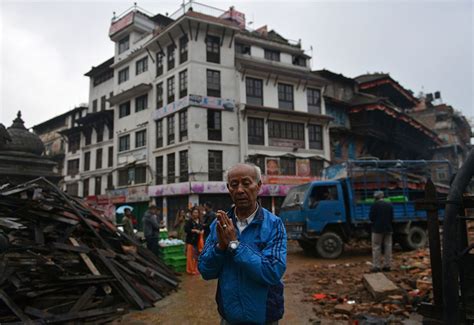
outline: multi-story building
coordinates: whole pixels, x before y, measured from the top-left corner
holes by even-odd
[[[422,123],[432,130],[437,133],[442,142],[440,145],[433,149],[432,153],[434,159],[445,159],[449,160],[454,172],[458,169],[466,159],[471,147],[472,130],[468,121],[460,112],[455,110],[451,106],[441,102],[440,94],[436,92],[436,99],[431,93],[421,97],[419,105],[409,111],[409,115]],[[442,180],[449,181],[449,173],[446,167],[440,166],[437,170],[437,179]]]
[[[139,217],[151,199],[162,208],[170,223],[178,209],[211,200],[218,209],[228,207],[231,203],[227,193],[224,171],[237,162],[250,161],[260,166],[264,174],[264,186],[261,194],[263,206],[277,210],[289,187],[318,177],[325,161],[330,160],[328,124],[331,118],[325,115],[325,105],[321,95],[323,80],[310,72],[309,58],[302,49],[300,43],[287,40],[273,31],[267,31],[266,27],[253,31],[245,28],[245,15],[232,9],[217,15],[209,15],[198,12],[194,3],[192,8],[175,19],[161,15],[151,16],[136,7],[113,20],[109,32],[110,39],[115,43],[114,57],[92,69],[85,75],[90,77],[89,109],[76,126],[62,133],[69,139],[66,151],[67,164],[74,160],[77,168],[68,169],[66,179],[67,184],[77,183],[79,194],[99,201],[133,204]],[[79,135],[77,150],[70,149],[71,138],[74,146]]]
[[[59,175],[64,176],[65,161],[64,161],[66,149],[66,139],[59,133],[71,127],[71,122],[73,119],[83,115],[87,109],[87,105],[82,105],[75,108],[42,123],[36,125],[32,128],[35,134],[37,134],[43,143],[45,148],[43,155],[49,159],[57,163],[58,173]]]

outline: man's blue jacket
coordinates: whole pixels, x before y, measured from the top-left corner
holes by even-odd
[[[211,226],[211,231],[200,257],[198,266],[203,278],[207,280],[218,278],[218,284],[216,298],[219,314],[228,322],[232,324],[262,324],[276,321],[282,318],[284,312],[283,285],[281,279],[286,269],[286,248],[287,240],[286,233],[282,220],[265,209],[259,206],[253,221],[240,233],[236,224],[236,219],[233,209],[227,213],[234,224],[240,244],[234,253],[217,249],[216,219]]]

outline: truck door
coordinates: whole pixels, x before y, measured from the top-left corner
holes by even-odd
[[[310,231],[320,233],[324,229],[327,224],[345,222],[345,212],[341,184],[322,185],[315,184],[312,188],[306,201],[305,211],[307,215],[307,230]]]

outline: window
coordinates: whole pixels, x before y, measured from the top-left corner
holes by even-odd
[[[323,168],[324,168],[324,163],[322,160],[310,159],[310,167],[311,175],[314,176],[321,176]]]
[[[296,175],[296,160],[293,158],[287,158],[284,157],[280,158],[280,174],[283,175]]]
[[[83,196],[85,199],[88,195],[89,197],[89,179],[84,179],[83,182]]]
[[[322,185],[324,186],[315,186],[312,190],[309,199],[309,208],[313,209],[317,207],[317,206],[320,201],[337,200],[338,200],[338,195],[337,188],[335,185],[327,186]]]
[[[96,142],[99,143],[103,141],[104,126],[98,126],[96,130]]]
[[[122,169],[118,171],[118,185],[121,186],[128,185],[129,183],[129,176],[128,169]]]
[[[137,184],[146,183],[146,166],[137,166],[136,168],[135,166],[134,177],[134,183]]]
[[[158,109],[162,107],[163,105],[163,82],[161,82],[156,85],[156,109]]]
[[[288,110],[292,110],[294,109],[293,102],[293,86],[291,85],[286,84],[278,83],[278,90],[279,108]]]
[[[114,93],[113,92],[113,91],[109,93],[109,100],[112,98]],[[109,108],[113,106],[111,105],[113,104],[109,103]]]
[[[163,74],[163,60],[164,54],[161,52],[157,52],[156,55],[156,77],[157,77]]]
[[[180,143],[181,141],[185,141],[188,139],[187,134],[188,136],[187,127],[187,110],[186,110],[179,112],[179,131]]]
[[[274,146],[305,148],[303,147],[305,146],[304,141],[305,137],[304,136],[305,129],[304,124],[300,123],[295,123],[282,121],[268,120],[268,129],[269,145]]]
[[[113,126],[110,124],[108,124],[108,139],[113,139]]]
[[[69,138],[68,152],[72,152],[73,153],[80,149],[80,135],[78,134],[70,137]]]
[[[179,49],[180,64],[188,60],[188,37],[189,36],[185,35],[180,38],[179,43],[180,48]]]
[[[167,61],[167,67],[168,71],[174,68],[175,66],[175,46],[173,45],[171,45],[167,47],[167,54],[168,52]]]
[[[135,147],[137,148],[141,147],[146,146],[146,130],[142,130],[135,133]]]
[[[119,137],[119,152],[125,151],[130,149],[130,135],[126,135]]]
[[[167,183],[174,183],[175,181],[175,154],[173,153],[167,155],[168,170],[167,177]]]
[[[89,171],[90,169],[90,152],[85,152],[84,155],[84,171]]]
[[[119,41],[119,45],[118,52],[120,54],[129,49],[129,35],[127,35],[127,36],[123,38]]]
[[[148,108],[148,94],[146,94],[135,98],[135,112],[139,112]]]
[[[209,181],[222,181],[223,179],[223,172],[222,155],[222,151],[215,151],[209,150],[208,153],[208,175]]]
[[[221,97],[220,73],[220,71],[211,70],[207,70],[207,95],[210,96],[217,97]]]
[[[309,88],[308,87],[307,92],[308,112],[310,113],[317,114],[321,114],[320,97],[320,90],[316,89]]]
[[[175,83],[174,76],[167,79],[167,103],[169,104],[175,101]]]
[[[266,169],[265,159],[265,156],[253,155],[248,158],[248,162],[252,163],[259,167],[263,173]]]
[[[163,156],[161,156],[155,158],[156,173],[155,174],[155,185],[159,185],[163,184]]]
[[[88,128],[83,131],[85,139],[85,145],[90,145],[91,143],[91,141],[92,129]]]
[[[71,183],[66,185],[66,191],[69,195],[74,196],[78,196],[78,184],[77,182],[75,183]]]
[[[146,166],[135,166],[137,167],[132,167],[119,170],[118,173],[118,184],[119,186],[123,186],[128,185],[133,183],[136,184],[146,183]]]
[[[309,148],[312,149],[317,149],[322,150],[323,146],[322,135],[322,127],[319,125],[310,125],[312,124],[308,125],[309,141]]]
[[[264,55],[265,59],[273,61],[280,61],[280,52],[278,51],[266,49],[264,49]]]
[[[106,82],[108,80],[113,78],[114,76],[114,70],[112,69],[108,69],[108,70],[93,78],[93,86],[95,87],[102,83]]]
[[[246,44],[238,43],[236,41],[235,46],[235,53],[238,54],[246,55],[251,55],[251,46]]]
[[[159,148],[163,146],[163,119],[159,119],[161,120],[156,121],[156,148]]]
[[[172,115],[167,117],[167,143],[168,145],[176,143],[175,142],[175,126],[174,115]]]
[[[247,104],[263,106],[263,81],[260,79],[256,79],[248,77],[246,79],[246,100]]]
[[[180,182],[184,182],[188,181],[188,151],[184,150],[179,152],[179,163],[180,173],[179,180]]]
[[[128,80],[129,78],[129,68],[127,67],[118,72],[118,84],[120,84]]]
[[[113,156],[114,150],[113,146],[109,146],[111,147],[108,147],[108,167],[113,167]]]
[[[220,63],[220,39],[219,37],[207,35],[206,40],[206,46],[207,62]]]
[[[79,159],[72,159],[74,160],[69,160],[67,165],[67,169],[68,175],[73,176],[78,174],[79,172]]]
[[[264,119],[260,118],[253,118],[249,117],[248,120],[248,143],[251,144],[260,145],[264,145]]]
[[[220,141],[222,140],[221,123],[221,112],[219,111],[212,110],[208,109],[207,112],[207,116],[208,136],[208,140],[213,140]]]
[[[187,70],[185,70],[179,73],[179,98],[181,98],[187,95],[188,94],[187,79]]]
[[[136,61],[136,75],[138,75],[148,70],[148,56],[145,56],[145,57],[141,59]]]
[[[97,99],[94,99],[92,103],[92,111],[93,113],[97,112],[98,103]]]
[[[96,150],[96,169],[101,169],[102,167],[102,162],[103,150],[104,149],[100,148]]]
[[[101,112],[102,110],[103,112],[106,108],[106,96],[104,95],[105,96],[101,96],[100,105]]]
[[[305,67],[306,67],[306,58],[302,56],[298,55],[294,55],[293,58],[292,62],[294,66],[295,65]]]
[[[130,101],[123,103],[119,105],[119,118],[121,118],[130,115]]]
[[[101,176],[97,176],[96,178],[95,176],[95,190],[94,194],[96,195],[100,195],[101,194],[102,182],[102,178]]]
[[[111,173],[107,175],[107,189],[112,189],[114,188],[113,183],[113,177],[112,173]]]

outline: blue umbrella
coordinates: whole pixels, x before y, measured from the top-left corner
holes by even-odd
[[[124,210],[127,208],[131,210],[132,211],[133,211],[133,207],[127,205],[123,205],[116,209],[116,213],[120,214],[124,214]]]

